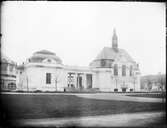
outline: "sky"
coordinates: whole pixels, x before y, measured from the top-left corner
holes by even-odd
[[[23,63],[27,58],[31,57],[34,52],[45,49],[55,53],[59,57],[60,57],[65,65],[88,66],[90,63],[104,47],[112,47],[112,38],[113,30],[115,27],[118,38],[118,47],[126,50],[139,65],[141,73],[141,75],[155,74],[162,73],[166,73],[166,35],[165,20],[166,16],[165,11],[165,3],[147,2],[73,2],[66,2],[28,1],[7,1],[2,3],[1,10],[1,30],[2,36],[1,40],[2,44],[2,53],[19,64]]]

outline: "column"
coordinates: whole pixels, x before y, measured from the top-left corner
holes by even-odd
[[[83,79],[83,87],[86,88],[87,88],[87,85],[86,74],[81,75],[84,77],[82,77]]]

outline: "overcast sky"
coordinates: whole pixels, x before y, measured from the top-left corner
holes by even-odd
[[[129,2],[77,2],[49,2],[45,1],[41,2],[22,2],[24,1],[16,2],[9,1],[7,2],[3,2],[2,7],[2,23],[1,21],[2,29],[2,52],[7,56],[19,64],[21,63],[31,56],[34,52],[45,49],[56,53],[62,60],[64,64],[69,65],[88,66],[90,63],[104,47],[111,47],[111,40],[113,32],[113,28],[115,27],[118,38],[118,47],[126,50],[139,65],[142,75],[162,73],[166,73],[165,34],[166,31],[165,26],[165,4],[161,3],[141,2],[143,3]]]

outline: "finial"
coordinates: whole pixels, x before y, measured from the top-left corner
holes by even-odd
[[[115,49],[116,52],[118,49],[118,41],[116,31],[115,27],[113,30],[112,43],[112,48]]]
[[[116,29],[114,27],[113,31],[113,34],[116,34]]]

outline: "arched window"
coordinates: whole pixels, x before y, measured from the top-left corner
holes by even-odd
[[[126,65],[122,65],[122,76],[126,76]]]
[[[1,63],[1,69],[2,71],[6,71],[7,69],[8,64],[6,63]]]
[[[117,76],[118,76],[118,65],[116,64],[114,64],[114,75]]]
[[[131,64],[130,69],[130,76],[132,76],[132,72],[133,68]]]

